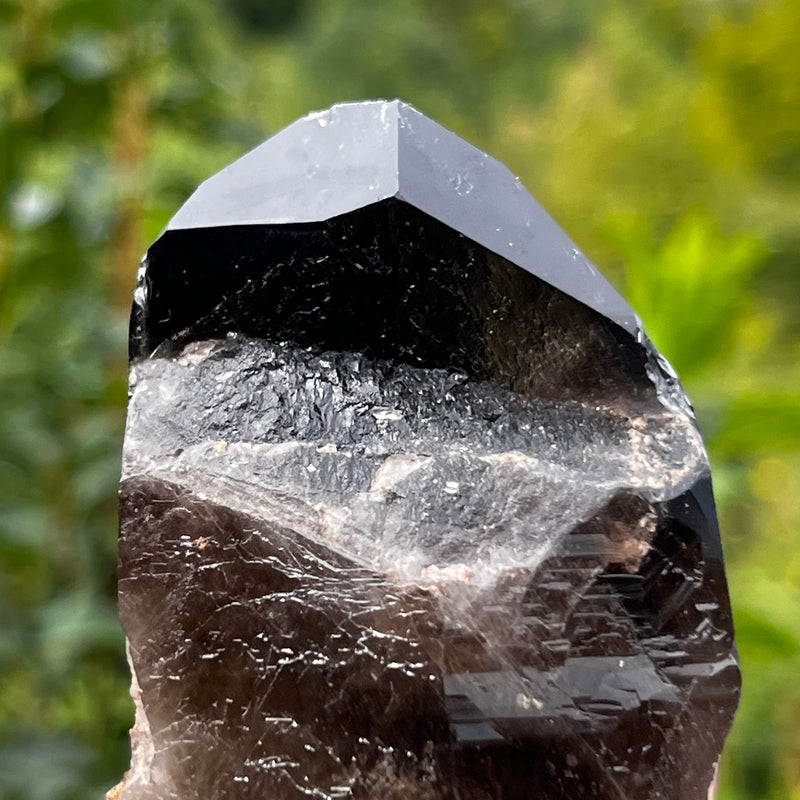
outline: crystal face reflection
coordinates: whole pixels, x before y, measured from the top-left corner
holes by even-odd
[[[131,390],[121,492],[120,607],[138,689],[132,772],[115,791],[118,798],[483,798],[599,798],[704,800],[738,700],[739,676],[706,455],[682,389],[655,351],[625,324],[634,316],[605,284],[562,275],[557,286],[486,246],[486,226],[463,230],[473,211],[407,201],[425,191],[460,203],[458,184],[435,173],[462,169],[489,198],[508,198],[510,226],[521,201],[519,243],[532,217],[504,169],[446,132],[447,159],[415,112],[380,102],[339,108],[323,129],[338,142],[388,124],[404,147],[431,153],[435,169],[402,197],[385,197],[330,218],[237,225],[222,201],[218,228],[201,202],[216,178],[175,219],[199,219],[199,229],[177,225],[150,248],[131,327]],[[563,270],[583,268],[564,247]],[[534,233],[560,243],[549,222]],[[389,146],[369,157],[398,159]]]

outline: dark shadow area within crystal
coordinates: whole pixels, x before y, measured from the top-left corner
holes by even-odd
[[[525,395],[556,399],[580,399],[640,405],[655,402],[654,388],[646,373],[647,353],[631,336],[605,317],[400,200],[388,200],[325,222],[297,225],[245,226],[167,232],[149,250],[142,304],[135,306],[131,324],[131,356],[136,357],[178,349],[188,342],[223,336],[230,331],[278,342],[287,341],[324,350],[353,351],[421,366],[458,368],[478,378],[493,380]]]
[[[515,579],[477,600],[470,627],[460,633],[446,623],[435,590],[390,582],[306,538],[193,496],[176,485],[137,477],[123,484],[121,554],[127,567],[121,575],[122,618],[129,635],[155,748],[153,767],[161,777],[158,789],[140,798],[235,798],[243,781],[254,797],[300,798],[313,787],[337,798],[336,785],[348,786],[345,796],[370,800],[379,789],[391,798],[496,798],[524,800],[531,797],[624,800],[703,797],[719,742],[719,723],[728,724],[738,673],[723,644],[702,654],[678,644],[687,637],[654,639],[650,620],[624,611],[627,601],[606,573],[577,587],[576,576],[598,570],[603,555],[547,559],[531,580],[523,603],[514,603]],[[700,586],[675,598],[667,576],[673,564],[655,552],[632,578],[651,582],[650,591],[668,594],[677,614],[691,614],[708,596]],[[525,637],[526,626],[546,624],[548,614],[562,623],[549,666],[540,657],[549,647],[547,636]],[[568,609],[550,599],[546,615],[534,606],[558,578],[573,583]],[[674,520],[664,516],[659,540],[673,539]],[[625,631],[625,638],[609,648],[608,626]],[[714,674],[712,659],[724,666]],[[665,572],[653,582],[651,570]]]

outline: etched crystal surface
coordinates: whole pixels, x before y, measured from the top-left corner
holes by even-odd
[[[738,699],[739,675],[707,460],[688,402],[670,367],[645,339],[635,315],[504,168],[400,102],[344,105],[300,121],[202,186],[148,252],[140,275],[131,327],[131,390],[121,489],[120,612],[128,640],[137,712],[131,771],[109,795],[122,800],[369,798],[480,800],[705,800]]]

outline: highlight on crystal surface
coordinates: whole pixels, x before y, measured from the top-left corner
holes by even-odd
[[[109,796],[118,800],[401,798],[405,800],[706,800],[738,700],[740,680],[707,456],[681,384],[630,308],[505,167],[400,101],[345,104],[301,119],[201,185],[148,251],[140,271],[130,326],[130,394],[120,502],[119,612],[127,636],[136,710],[131,770]]]

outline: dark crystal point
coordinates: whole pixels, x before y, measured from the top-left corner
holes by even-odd
[[[403,798],[410,800],[705,800],[736,707],[740,681],[707,458],[685,395],[669,365],[649,344],[634,313],[505,167],[396,100],[345,105],[302,119],[203,184],[149,250],[142,267],[131,323],[131,391],[121,490],[120,608],[128,639],[137,711],[131,772],[109,796],[122,800]]]

